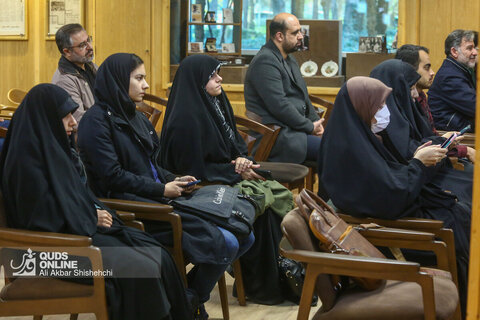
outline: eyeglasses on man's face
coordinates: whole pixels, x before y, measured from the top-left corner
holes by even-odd
[[[75,46],[71,46],[67,48],[71,49],[74,48],[79,48],[77,49],[83,50],[89,45],[91,45],[92,41],[92,37],[90,36],[88,36],[87,40]]]

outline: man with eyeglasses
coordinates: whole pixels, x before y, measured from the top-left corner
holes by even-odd
[[[74,101],[80,105],[73,115],[78,123],[84,114],[94,103],[94,98],[93,94],[97,67],[92,61],[94,56],[93,49],[92,40],[83,27],[79,24],[68,24],[61,27],[56,33],[55,38],[58,49],[62,55],[58,64],[58,68],[55,72],[52,79],[52,83],[61,87],[69,93]]]
[[[445,40],[445,50],[446,58],[438,71],[428,92],[428,101],[437,130],[459,131],[470,124],[472,129],[469,131],[474,131],[476,104],[476,86],[475,71],[478,55],[478,45],[475,31],[458,29],[450,33]]]

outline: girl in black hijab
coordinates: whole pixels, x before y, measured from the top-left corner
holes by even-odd
[[[96,102],[83,117],[79,125],[78,140],[80,151],[95,190],[99,196],[151,202],[167,202],[171,199],[192,191],[194,187],[185,187],[186,183],[197,180],[192,176],[177,177],[159,165],[160,149],[159,140],[153,127],[144,114],[136,110],[135,102],[141,102],[148,86],[143,61],[135,54],[118,53],[107,58],[98,69],[95,85],[95,96]],[[254,240],[253,234],[249,237],[240,241],[230,232],[194,215],[176,211],[182,218],[182,246],[187,259],[196,266],[187,275],[189,288],[198,294],[200,305],[196,313],[196,320],[209,318],[202,304],[209,299],[211,291],[228,266],[251,246]],[[170,229],[163,224],[151,222],[145,222],[146,230],[163,244],[173,246]]]
[[[94,197],[87,186],[83,167],[75,150],[73,135],[76,122],[72,115],[78,106],[62,88],[49,84],[42,84],[36,86],[28,93],[15,113],[11,122],[0,160],[1,187],[4,199],[8,225],[13,228],[74,234],[91,237],[94,245],[102,248],[102,257],[105,270],[113,270],[113,277],[106,277],[105,282],[110,319],[187,319],[190,315],[182,282],[171,256],[150,236],[138,230],[124,226],[117,216]]]
[[[428,142],[417,149],[412,160],[407,161],[398,150],[386,130],[377,131],[379,109],[383,109],[391,90],[379,80],[365,77],[354,77],[345,84],[338,93],[332,113],[322,141],[319,164],[320,180],[320,192],[324,198],[330,198],[335,206],[345,213],[360,217],[372,217],[386,219],[396,219],[404,217],[415,217],[442,220],[446,228],[451,228],[454,232],[461,301],[465,308],[471,213],[471,207],[469,203],[459,201],[454,194],[443,189],[432,183],[427,166],[432,166],[444,157],[446,150]],[[389,127],[388,120],[383,127]]]
[[[444,136],[436,136],[433,132],[430,125],[420,109],[416,106],[411,93],[411,88],[416,94],[416,84],[420,76],[413,67],[409,64],[397,59],[391,59],[383,62],[373,69],[370,76],[381,81],[386,85],[392,88],[392,93],[387,99],[387,105],[391,114],[390,118],[390,122],[386,130],[392,142],[405,159],[410,159],[417,148],[422,144],[431,140],[433,144],[440,144],[446,140],[453,132],[446,133]],[[454,192],[462,201],[471,202],[472,197],[473,175],[471,170],[460,171],[453,168],[448,158],[446,158],[430,169],[433,181],[443,188]],[[448,156],[458,156],[455,149],[448,152]],[[465,167],[472,168],[472,164],[466,162]],[[456,145],[455,141],[451,146]]]
[[[253,170],[259,167],[248,154],[247,147],[237,130],[233,110],[227,97],[221,86],[222,79],[219,75],[221,64],[217,59],[206,55],[193,55],[184,59],[177,70],[169,98],[161,135],[162,165],[173,172],[194,175],[203,181],[224,183],[231,185],[240,184],[242,189],[245,184],[253,185],[258,182],[264,188],[258,193],[262,196],[267,193],[271,194],[276,181],[257,182],[265,179]],[[273,213],[270,209],[261,209],[262,215],[257,218],[254,225],[255,243],[249,251],[240,259],[246,292],[249,299],[258,303],[271,304],[281,303],[284,299],[280,285],[277,265],[278,245],[282,236],[280,226],[281,216]],[[280,185],[278,186],[287,192],[290,200],[289,205],[284,207],[283,215],[293,208],[291,193]]]

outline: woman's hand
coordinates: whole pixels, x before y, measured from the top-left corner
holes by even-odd
[[[165,184],[164,196],[170,198],[175,198],[181,196],[182,192],[185,190],[184,186],[189,183],[187,182],[189,181],[181,181],[175,180]]]
[[[247,170],[251,168],[259,168],[260,166],[259,164],[255,164],[250,160],[246,158],[242,157],[237,157],[236,159],[231,161],[232,164],[235,164],[235,172],[239,174],[241,174]]]
[[[446,156],[447,150],[446,148],[442,148],[438,145],[431,145],[433,141],[429,141],[424,144],[418,147],[415,152],[414,157],[422,162],[426,166],[430,166],[434,165],[442,160]]]
[[[113,220],[111,215],[108,211],[99,209],[97,209],[97,215],[98,219],[97,226],[107,227],[108,228],[112,226]]]
[[[242,180],[261,180],[265,181],[266,179],[257,173],[252,169],[248,169],[241,173]]]
[[[467,156],[468,160],[472,162],[473,163],[475,163],[475,158],[476,150],[474,148],[468,147],[467,148]]]
[[[313,121],[314,128],[311,134],[317,136],[322,136],[324,132],[324,130],[323,123],[325,119],[323,118],[314,122]]]
[[[178,177],[174,180],[177,181],[183,181],[189,183],[197,180],[195,177],[187,175],[187,176]],[[183,193],[190,193],[195,189],[195,185],[191,185],[191,186],[183,188]]]

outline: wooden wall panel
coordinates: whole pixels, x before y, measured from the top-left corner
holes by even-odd
[[[99,65],[109,56],[114,53],[122,52],[135,53],[144,60],[147,74],[150,74],[151,26],[151,1],[147,0],[123,1],[96,1],[95,31],[95,53],[96,57],[95,61]]]

